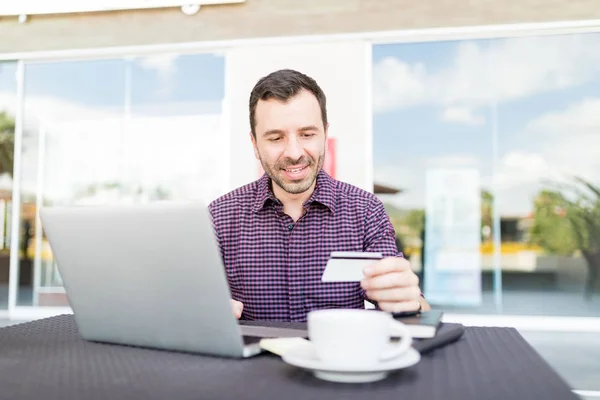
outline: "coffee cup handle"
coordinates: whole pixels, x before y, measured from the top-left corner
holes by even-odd
[[[381,358],[383,360],[387,360],[395,358],[406,352],[412,344],[412,336],[407,326],[399,321],[392,319],[390,325],[390,333],[394,332],[394,336],[400,336],[401,338],[399,342],[390,346],[390,348],[384,352]]]

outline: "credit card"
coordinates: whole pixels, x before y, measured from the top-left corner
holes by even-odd
[[[329,259],[322,277],[322,282],[360,282],[364,277],[364,268],[375,263],[384,257],[381,253],[369,252],[332,252]]]

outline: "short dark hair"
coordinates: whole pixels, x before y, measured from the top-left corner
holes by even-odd
[[[252,135],[256,138],[255,125],[256,127],[255,114],[256,107],[259,100],[263,100],[276,99],[280,101],[285,102],[298,94],[301,90],[307,90],[313,94],[317,99],[320,106],[323,126],[327,127],[326,97],[323,91],[314,79],[297,71],[289,69],[283,69],[271,73],[258,81],[251,92],[249,103],[250,124]]]

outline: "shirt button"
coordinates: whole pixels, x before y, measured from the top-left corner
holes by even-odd
[[[289,231],[293,230],[294,226],[294,224],[289,224],[288,226],[288,230],[291,230]]]

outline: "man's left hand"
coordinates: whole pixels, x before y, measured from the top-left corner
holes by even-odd
[[[365,277],[361,282],[361,286],[365,290],[368,300],[372,300],[377,302],[380,309],[384,311],[393,312],[415,311],[422,307],[423,310],[429,309],[429,306],[424,300],[421,295],[421,291],[419,287],[419,279],[415,273],[411,269],[410,264],[406,259],[399,257],[387,257],[364,269]]]

